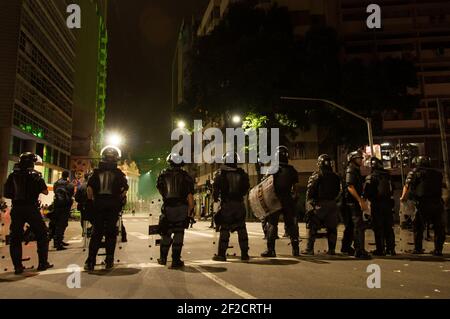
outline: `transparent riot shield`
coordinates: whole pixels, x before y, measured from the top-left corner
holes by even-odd
[[[366,200],[366,204],[368,208],[368,209],[362,212],[363,216],[363,220],[365,225],[365,250],[369,252],[373,251],[376,247],[375,236],[373,229],[373,217],[372,212],[371,205],[370,201]]]
[[[89,247],[89,243],[91,238],[93,228],[91,223],[87,220],[84,220],[83,222],[82,237],[82,245],[83,251],[87,251]]]
[[[162,203],[162,199],[158,198],[151,201],[149,209],[148,231],[149,239],[148,247],[150,248],[150,262],[157,262],[158,257],[159,259],[160,249],[161,237],[159,233],[159,220],[161,213]]]
[[[125,247],[126,247],[126,243],[123,239],[125,234],[124,233],[123,214],[122,216],[123,212],[122,210],[119,215],[119,218],[117,224],[117,230],[118,228],[117,236],[115,254],[115,258],[117,263],[123,262],[123,258],[124,254],[121,252],[123,252]]]
[[[7,216],[10,214],[7,214],[7,206],[5,202],[0,202],[0,248],[6,246],[7,242],[8,231],[7,222]]]
[[[0,204],[0,273],[7,272],[12,265],[9,256],[9,250],[7,245],[8,235],[9,234],[8,229],[8,224],[9,224],[8,220],[9,215],[7,212],[7,207],[6,203],[2,202]]]
[[[416,211],[416,207],[415,202],[409,200],[405,202],[400,202],[400,208],[399,212],[400,216],[400,224],[399,243],[398,248],[399,252],[404,253],[410,253],[414,248],[413,223],[415,217]]]

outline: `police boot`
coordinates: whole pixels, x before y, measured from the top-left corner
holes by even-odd
[[[40,271],[44,271],[50,268],[53,268],[54,266],[54,265],[47,262],[43,263],[39,263],[37,270]]]
[[[20,265],[15,267],[15,272],[14,270],[15,275],[18,275],[23,273],[25,268],[22,264]]]
[[[355,253],[355,258],[359,259],[363,259],[367,260],[372,259],[371,255],[367,252],[363,250],[361,251],[359,251]]]
[[[267,241],[267,250],[260,255],[263,257],[276,257],[275,246],[275,242],[271,242]]]
[[[114,256],[108,255],[107,257],[106,255],[105,262],[105,269],[108,270],[112,269],[114,266]]]
[[[291,241],[292,254],[295,258],[295,256],[299,256],[300,254],[299,242],[298,239],[294,239],[292,240]]]
[[[85,263],[84,268],[84,270],[89,271],[94,271],[96,262],[95,260],[90,260],[92,259],[88,258]]]
[[[184,263],[181,259],[181,256],[182,244],[173,244],[172,249],[172,263],[170,268],[175,269],[184,267]]]
[[[218,254],[215,254],[212,259],[212,260],[217,261],[222,261],[222,262],[226,261],[226,251],[223,251],[219,250]]]
[[[161,245],[160,250],[160,258],[157,259],[158,264],[162,265],[166,265],[167,263],[167,259],[168,251],[165,247]]]
[[[250,258],[249,253],[248,255],[248,250],[244,250],[242,251],[241,252],[241,260],[244,261],[248,261]]]
[[[353,256],[355,253],[355,249],[353,247],[349,247],[347,248],[343,248],[341,249],[341,253],[351,256]]]
[[[435,250],[431,251],[431,254],[434,256],[441,256],[439,257],[443,256],[442,250],[437,249],[433,249]]]
[[[227,241],[219,241],[218,253],[214,255],[212,259],[215,261],[226,261],[226,251],[228,247],[229,242]]]
[[[44,271],[48,269],[53,267],[54,265],[49,263],[48,260],[48,243],[45,239],[45,241],[38,241],[37,244],[38,261],[39,261],[38,267],[38,271]]]
[[[302,252],[303,255],[310,255],[310,256],[314,255],[314,249],[315,239],[315,235],[310,229],[309,233],[309,237],[307,245],[307,249],[303,251]]]

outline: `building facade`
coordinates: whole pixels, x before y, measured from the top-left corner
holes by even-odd
[[[25,0],[21,1],[2,1],[0,5],[0,24],[2,31],[0,35],[0,67],[2,71],[0,75],[0,191],[2,188],[6,177],[21,153],[27,151],[35,152],[43,158],[44,165],[41,169],[47,183],[51,183],[57,179],[61,171],[68,168],[71,147],[76,41],[75,33],[66,27],[66,10],[68,3],[64,0],[47,1],[41,0]]]
[[[444,110],[444,115],[446,124],[450,123],[450,2],[441,0],[414,1],[410,0],[399,1],[389,0],[383,0],[375,2],[381,7],[382,28],[370,30],[366,25],[367,14],[366,7],[372,2],[356,0],[336,0],[337,5],[335,15],[332,20],[342,39],[345,47],[345,59],[352,59],[356,58],[365,61],[371,61],[388,57],[404,58],[414,62],[416,67],[419,87],[410,93],[420,96],[420,104],[410,117],[395,111],[386,112],[383,117],[381,134],[375,139],[381,147],[381,152],[386,165],[391,167],[399,174],[400,156],[408,167],[414,155],[427,154],[431,156],[435,167],[443,168],[441,142],[439,130],[437,106],[438,100]]]
[[[71,155],[71,168],[76,176],[81,175],[96,165],[102,145],[103,139],[106,102],[107,56],[108,33],[107,28],[107,0],[78,0],[74,2],[80,6],[82,14],[82,27],[75,31],[77,37],[75,85],[73,116],[73,127]]]

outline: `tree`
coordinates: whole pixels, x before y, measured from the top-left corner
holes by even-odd
[[[249,114],[255,118],[266,117],[265,124],[271,127],[280,127],[283,136],[294,133],[296,128],[306,129],[313,123],[327,128],[331,132],[323,140],[336,144],[358,144],[366,140],[364,123],[360,123],[341,111],[316,103],[286,102],[280,101],[280,96],[296,96],[329,99],[341,104],[364,116],[380,119],[383,111],[393,108],[411,112],[417,104],[417,99],[408,95],[408,88],[417,86],[416,73],[413,63],[400,59],[390,58],[365,64],[359,60],[341,61],[342,46],[334,28],[323,26],[312,26],[303,39],[297,40],[294,36],[288,9],[275,5],[267,10],[256,7],[251,1],[233,3],[223,19],[211,34],[198,38],[189,54],[189,81],[185,89],[186,99],[178,108],[178,112],[211,118],[218,117],[226,111],[237,111],[242,114]]]

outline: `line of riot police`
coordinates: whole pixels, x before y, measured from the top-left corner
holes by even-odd
[[[338,221],[340,216],[345,226],[342,241],[341,252],[362,259],[370,259],[370,255],[365,249],[365,231],[368,226],[367,214],[371,216],[371,225],[375,234],[376,249],[372,254],[380,256],[395,255],[394,212],[393,188],[391,178],[378,158],[371,158],[371,173],[365,179],[361,174],[363,155],[359,150],[348,154],[348,163],[344,180],[333,171],[331,158],[325,154],[319,156],[316,171],[309,177],[306,194],[306,219],[308,231],[308,241],[303,254],[314,255],[314,246],[319,230],[326,227],[329,255],[336,255]],[[93,226],[85,270],[94,271],[97,254],[103,239],[106,252],[105,267],[110,270],[114,265],[114,258],[118,220],[128,188],[126,177],[117,166],[121,151],[113,147],[106,147],[102,152],[102,161],[90,176],[86,184],[80,187],[79,206],[83,220],[89,220]],[[8,178],[5,187],[5,197],[12,200],[10,253],[17,274],[23,273],[22,255],[23,224],[28,223],[36,236],[39,260],[38,271],[54,266],[48,263],[48,241],[47,230],[38,208],[39,193],[48,194],[47,186],[39,173],[34,170],[35,154],[27,153],[21,156],[18,164]],[[160,172],[156,186],[164,200],[159,221],[159,233],[161,237],[159,264],[166,265],[169,251],[172,247],[172,268],[179,268],[184,266],[181,256],[185,232],[193,216],[194,181],[182,167],[184,163],[181,155],[172,153],[167,158],[170,167]],[[220,207],[214,217],[216,231],[220,233],[219,243],[213,260],[226,262],[230,233],[237,232],[241,251],[241,260],[246,261],[250,259],[244,199],[250,189],[248,173],[237,167],[238,159],[237,153],[226,153],[223,157],[224,164],[216,173],[213,186],[213,199]],[[415,200],[417,209],[414,220],[414,253],[423,253],[422,245],[424,226],[428,222],[434,225],[435,244],[434,255],[441,256],[445,239],[444,214],[442,199],[442,174],[430,167],[430,158],[418,157],[417,167],[409,173],[400,201]],[[279,165],[277,170],[269,170],[266,178],[273,182],[273,190],[279,202],[279,208],[266,216],[264,220],[267,243],[267,250],[261,253],[261,257],[276,257],[275,243],[278,238],[278,224],[281,214],[284,220],[293,256],[300,256],[298,219],[295,206],[296,197],[295,186],[298,182],[298,172],[289,163],[289,155],[286,146],[279,146],[274,157]],[[62,249],[64,243],[61,235],[68,222],[64,219],[56,222],[55,245],[57,249]],[[63,186],[65,179],[57,182]]]

